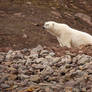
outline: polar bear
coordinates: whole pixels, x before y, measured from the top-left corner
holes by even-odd
[[[82,45],[88,45],[88,44],[92,45],[92,36],[90,34],[77,30],[70,27],[66,24],[63,24],[52,21],[48,21],[47,23],[46,21],[43,27],[45,29],[50,33],[55,36],[56,36],[57,40],[58,40],[61,47],[65,46],[69,48],[72,47],[78,47]]]

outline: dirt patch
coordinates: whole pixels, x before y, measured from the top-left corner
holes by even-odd
[[[53,20],[57,22],[60,22],[65,23],[69,25],[74,28],[87,32],[91,34],[92,34],[92,24],[91,19],[92,21],[92,16],[91,11],[92,13],[92,7],[91,3],[92,1],[88,0],[87,1],[81,0],[73,1],[75,0],[66,1],[68,0],[10,0],[4,1],[6,0],[1,0],[0,3],[0,48],[6,48],[6,47],[15,49],[30,48],[36,47],[39,44],[43,45],[54,46],[58,45],[58,43],[55,37],[52,36],[48,33],[42,30],[42,26],[45,21],[49,20]],[[82,15],[84,16],[81,16]]]

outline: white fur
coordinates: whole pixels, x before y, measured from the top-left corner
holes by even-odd
[[[53,21],[48,21],[47,23],[46,21],[43,27],[46,29],[47,29],[48,32],[55,36],[56,36],[56,37],[59,42],[61,47],[65,46],[70,48],[71,47],[80,47],[78,46],[83,45],[92,44],[92,36],[87,33],[76,30],[72,28],[65,24],[57,23]]]

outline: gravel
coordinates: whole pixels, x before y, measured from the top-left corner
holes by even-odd
[[[40,45],[36,46],[38,47],[32,49],[28,49],[16,50],[17,51],[10,50],[6,53],[7,52],[0,52],[0,92],[92,92],[92,57],[88,55],[82,54],[74,54],[68,51],[67,53],[66,51],[66,55],[56,56],[56,54],[55,52],[51,50],[51,51],[46,49]]]

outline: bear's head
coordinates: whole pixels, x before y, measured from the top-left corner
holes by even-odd
[[[46,21],[43,27],[43,29],[50,30],[52,30],[54,27],[55,22],[53,21],[48,21],[47,23]]]
[[[49,33],[57,37],[61,35],[59,34],[62,32],[60,32],[62,28],[60,25],[62,24],[52,21],[48,21],[47,23],[46,21],[43,27],[43,29],[47,30]]]
[[[56,35],[55,28],[54,30],[56,23],[57,22],[51,21],[47,21],[49,22],[45,22],[43,26],[43,30],[44,29],[50,33],[55,36]]]
[[[70,27],[66,24],[59,23],[52,21],[48,21],[47,23],[46,21],[43,27],[43,29],[47,30],[48,32],[57,37],[58,37],[63,33],[66,31],[69,31],[70,29]]]

